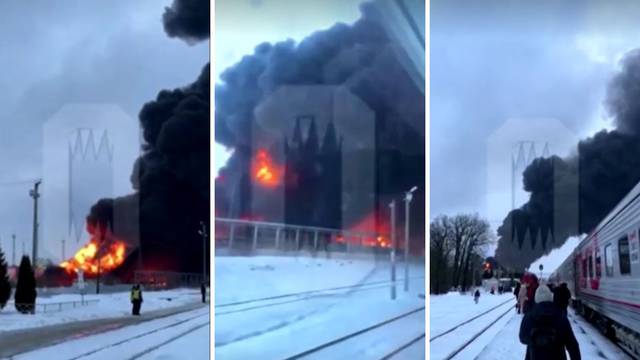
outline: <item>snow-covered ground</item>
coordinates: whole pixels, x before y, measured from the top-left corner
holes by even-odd
[[[363,279],[375,269],[375,263],[371,260],[338,258],[334,259],[303,257],[288,257],[268,256],[246,257],[220,257],[215,258],[216,276],[216,304],[222,304],[237,301],[291,293],[296,292],[354,284]],[[301,275],[305,275],[303,281]],[[242,284],[241,288],[238,284]]]
[[[17,312],[12,302],[8,304],[0,313],[0,332],[44,326],[86,320],[127,316],[131,313],[130,295],[128,291],[105,294],[95,294],[85,295],[85,300],[99,300],[99,302],[73,308],[66,308],[62,311],[43,312],[39,311],[32,315],[26,315]],[[201,301],[199,289],[174,289],[163,291],[149,291],[143,292],[143,301],[142,312],[170,308]],[[61,294],[48,297],[40,297],[36,300],[38,304],[74,301],[80,301],[80,295],[70,294]]]
[[[472,317],[488,310],[513,298],[512,307],[515,306],[515,296],[509,293],[498,295],[491,295],[481,289],[481,296],[477,305],[474,303],[473,292],[469,292],[465,295],[455,292],[442,295],[434,295],[430,296],[430,336],[433,337]],[[489,318],[495,314],[493,312],[487,315]]]
[[[519,340],[519,329],[522,318],[513,308],[515,300],[482,316],[447,335],[437,339],[430,343],[430,358],[436,360],[445,358],[472,337],[485,327],[490,326],[487,331],[478,337],[466,348],[457,354],[453,359],[503,360],[524,359],[526,348]],[[483,312],[498,304],[505,299],[514,299],[513,295],[507,294],[501,296],[482,294],[479,304],[475,305],[470,295],[463,296],[457,293],[430,297],[430,318],[431,338],[470,318]],[[581,354],[583,359],[629,359],[623,352],[601,334],[593,326],[577,315],[570,309],[569,316],[573,331],[580,346]],[[495,320],[505,312],[509,312],[498,320]]]
[[[205,307],[200,309],[146,322],[112,331],[85,337],[14,356],[13,359],[19,360],[84,358],[97,360],[128,359],[188,359],[199,360],[209,359],[209,308]]]
[[[404,293],[401,280],[397,285],[397,300],[391,300],[389,284],[379,283],[390,279],[389,262],[376,262],[372,259],[334,259],[302,257],[217,257],[216,262],[216,305],[239,301],[334,287],[375,283],[370,286],[309,294],[225,307],[216,308],[216,359],[281,359],[292,356],[392,318],[416,310],[415,312],[388,324],[337,343],[309,354],[309,359],[378,359],[424,333],[425,321],[425,300],[418,295],[424,293],[424,266],[410,265],[410,292]],[[403,358],[405,354],[419,354],[418,358],[424,358],[424,338],[396,358]],[[397,270],[398,278],[403,278],[403,268],[400,262]]]

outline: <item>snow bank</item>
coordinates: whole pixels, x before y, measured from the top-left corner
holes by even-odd
[[[376,265],[373,260],[359,259],[347,259],[343,258],[333,259],[305,257],[288,257],[268,256],[246,257],[227,257],[219,256],[215,258],[216,276],[216,288],[215,299],[216,305],[231,302],[319,289],[357,284],[373,271]]]
[[[557,269],[586,236],[580,236],[578,237],[569,237],[564,244],[559,248],[554,249],[547,254],[542,256],[536,260],[530,265],[529,269],[537,274],[538,274],[539,265],[543,264],[543,277],[547,277]]]

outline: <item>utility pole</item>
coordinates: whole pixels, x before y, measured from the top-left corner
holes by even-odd
[[[12,262],[13,266],[16,266],[15,247],[16,234],[12,234]]]
[[[207,228],[204,222],[202,220],[200,223],[201,228],[198,232],[198,234],[202,236],[203,242],[203,282],[207,282],[207,275],[206,277],[207,271],[207,265],[206,267],[207,261],[207,251],[206,240],[208,235],[207,234]]]
[[[96,285],[96,294],[100,294],[100,285],[101,267],[100,262],[101,264],[100,257],[100,251],[101,245],[100,247],[101,242],[100,242],[97,247],[96,256],[97,262],[97,266]]]
[[[404,275],[404,291],[407,292],[409,291],[409,259],[408,261],[409,253],[409,245],[410,211],[410,202],[412,201],[413,193],[417,190],[417,186],[413,186],[405,195],[405,230],[404,253],[405,268]]]
[[[30,191],[30,195],[34,200],[34,206],[33,229],[33,240],[32,257],[32,261],[35,268],[37,265],[37,244],[38,238],[37,240],[38,232],[38,200],[40,196],[39,189],[40,184],[41,186],[42,180],[37,180],[34,184],[34,188]]]
[[[395,199],[389,205],[390,209],[391,225],[391,250],[390,254],[391,268],[391,299],[394,300],[396,299],[396,277],[395,254],[396,245],[395,234]]]
[[[65,240],[63,237],[62,242],[62,261],[65,261],[66,260],[65,251]]]

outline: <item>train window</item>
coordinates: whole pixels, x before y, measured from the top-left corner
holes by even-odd
[[[611,244],[607,244],[604,249],[605,255],[605,263],[606,275],[609,277],[613,276],[613,272],[614,267],[613,262],[613,250]]]
[[[626,236],[618,240],[618,247],[620,267],[620,274],[630,274],[630,258],[629,243]]]
[[[582,259],[582,273],[585,278],[587,277],[587,263],[586,259]]]
[[[593,273],[593,255],[590,254],[588,258],[588,262],[589,278],[594,278]]]
[[[596,278],[600,278],[602,274],[601,271],[601,266],[602,262],[601,261],[601,257],[599,247],[596,251],[595,260],[595,266]]]

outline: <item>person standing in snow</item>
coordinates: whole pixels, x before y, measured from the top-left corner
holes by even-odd
[[[474,294],[474,300],[476,304],[478,303],[480,295],[479,289],[476,289],[475,293]]]
[[[524,313],[525,311],[525,304],[527,301],[527,284],[522,284],[519,291],[518,296],[518,313]]]
[[[141,289],[140,284],[137,284],[132,287],[130,297],[132,305],[132,315],[139,316],[140,314],[141,305],[143,301],[142,293]]]
[[[515,297],[516,301],[516,305],[515,306],[518,312],[519,314],[520,312],[519,303],[518,298],[519,300],[519,295],[521,284],[518,282],[516,282],[513,293]]]
[[[535,292],[535,306],[526,313],[521,323],[519,334],[520,342],[527,346],[525,360],[567,360],[565,350],[569,353],[571,360],[581,360],[579,345],[574,335],[570,324],[567,318],[561,314],[561,310],[553,303],[553,294],[549,288],[545,285],[540,285]]]
[[[200,292],[201,290],[202,299],[202,303],[205,303],[206,301],[206,285],[203,281],[201,284]]]
[[[558,306],[562,313],[566,317],[567,315],[567,310],[571,297],[571,293],[567,286],[567,284],[563,282],[555,289],[554,293],[553,302]]]

